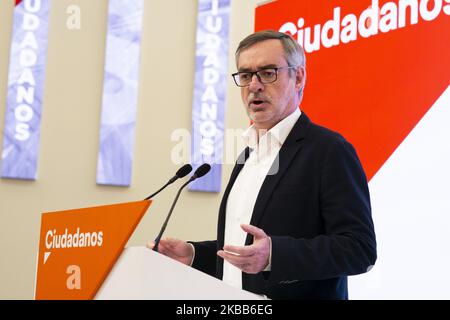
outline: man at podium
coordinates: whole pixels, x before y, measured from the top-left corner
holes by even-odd
[[[370,199],[366,177],[354,148],[339,134],[314,124],[299,107],[302,99],[306,80],[306,66],[303,48],[289,35],[273,31],[262,31],[250,35],[241,41],[236,51],[237,72],[232,75],[236,84],[241,90],[242,99],[248,116],[253,123],[243,135],[247,147],[238,159],[231,175],[220,206],[217,239],[212,241],[188,242],[176,239],[163,239],[159,244],[159,252],[216,277],[233,286],[275,299],[348,299],[347,276],[367,272],[376,262],[376,240],[371,214]]]

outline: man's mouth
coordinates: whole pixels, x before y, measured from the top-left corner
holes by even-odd
[[[256,108],[261,106],[265,101],[260,99],[255,99],[250,102],[250,106],[255,107],[256,107]]]

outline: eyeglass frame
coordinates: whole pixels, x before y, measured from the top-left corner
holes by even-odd
[[[258,80],[261,84],[268,84],[276,82],[278,78],[278,70],[283,69],[295,69],[299,67],[295,66],[284,66],[282,67],[265,67],[261,69],[259,69],[255,71],[244,71],[238,72],[231,74],[235,83],[238,87],[246,87],[250,85],[254,75],[256,75],[256,76]],[[269,70],[272,69],[275,71],[275,78],[273,81],[267,82],[263,82],[260,75],[258,73],[265,70]],[[243,85],[239,85],[237,79],[236,81],[236,76],[240,75],[238,74],[249,74],[251,75],[249,84]]]

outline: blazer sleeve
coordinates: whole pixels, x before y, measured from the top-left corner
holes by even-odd
[[[367,271],[376,261],[376,243],[371,211],[369,191],[366,177],[355,150],[343,137],[335,140],[327,147],[323,157],[324,161],[321,167],[321,172],[316,174],[320,180],[319,195],[319,208],[324,227],[324,233],[309,239],[283,236],[272,236],[272,261],[271,270],[268,280],[273,282],[300,280],[318,280],[363,273]]]
[[[195,252],[194,261],[193,259],[192,267],[203,272],[208,274],[212,276],[216,276],[216,266],[217,254],[216,256],[217,248],[217,241],[189,242],[194,246]]]

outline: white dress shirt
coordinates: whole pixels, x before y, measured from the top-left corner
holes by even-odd
[[[243,134],[243,138],[246,144],[252,151],[239,174],[230,192],[226,207],[225,232],[224,245],[231,245],[244,246],[247,233],[244,232],[240,226],[242,224],[250,224],[253,211],[260,189],[267,175],[277,174],[279,166],[274,161],[279,159],[277,156],[288,135],[299,118],[302,113],[297,107],[294,112],[289,115],[268,131],[260,135],[258,143],[258,133],[253,124]],[[223,281],[237,288],[242,288],[242,274],[241,270],[224,260],[223,273]],[[268,267],[270,268],[270,258]]]

